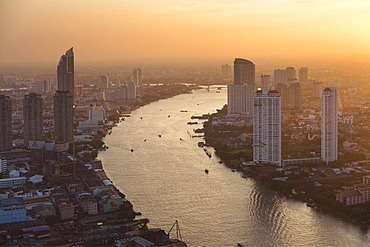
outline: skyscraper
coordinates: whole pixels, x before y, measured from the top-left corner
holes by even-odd
[[[254,100],[253,127],[253,160],[256,162],[276,164],[281,166],[281,102],[279,93],[275,90],[258,90],[255,95]]]
[[[242,85],[228,85],[228,106],[227,110],[229,115],[231,114],[246,115],[252,116],[253,112],[253,98],[255,93],[257,89],[257,85],[255,84],[246,84]]]
[[[72,95],[70,91],[56,91],[54,98],[54,135],[56,143],[64,143],[73,141],[73,121],[74,117],[73,104],[73,99]]]
[[[57,68],[58,92],[59,91],[69,91],[73,94],[71,95],[74,96],[74,55],[73,48],[70,48],[66,53],[65,55],[62,55],[59,61]]]
[[[321,154],[323,162],[329,162],[334,161],[338,159],[338,105],[337,92],[335,87],[327,87],[323,90],[322,97],[322,117],[321,140]]]
[[[308,82],[308,68],[306,67],[301,67],[299,71],[299,81],[300,83],[304,83],[304,84]]]
[[[54,135],[56,142],[61,143],[69,142],[73,141],[73,130],[74,110],[73,106],[74,100],[74,57],[73,48],[70,48],[65,55],[61,56],[57,69],[58,79],[58,89],[54,96]]]
[[[286,70],[278,69],[276,70],[274,70],[274,89],[277,89],[279,83],[287,84],[288,81],[287,76],[287,72]]]
[[[12,104],[11,100],[9,96],[1,95],[0,96],[0,151],[4,151],[9,150],[12,148]]]
[[[260,80],[261,78],[261,88],[262,90],[266,89],[270,89],[270,75],[261,75]]]
[[[286,70],[287,72],[286,73],[288,82],[296,80],[296,69],[295,71],[294,67],[287,67]]]
[[[286,84],[280,83],[279,82],[276,89],[279,93],[281,98],[281,108],[284,110],[290,109],[299,110],[301,107],[301,90],[300,83],[294,83],[288,86]]]
[[[143,69],[139,68],[137,70],[137,85],[141,85],[142,83],[142,70]]]
[[[105,89],[108,88],[108,79],[107,75],[103,74],[102,75],[98,75],[97,88]]]
[[[43,100],[40,94],[31,93],[24,96],[24,106],[23,110],[24,120],[24,144],[27,148],[29,145],[29,141],[37,141],[42,140],[43,130]]]
[[[248,60],[240,58],[235,58],[234,63],[234,85],[253,84],[255,83],[255,64],[252,62]]]

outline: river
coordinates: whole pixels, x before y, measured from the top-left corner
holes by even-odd
[[[99,153],[98,158],[102,160],[105,171],[115,185],[134,204],[134,209],[150,220],[149,227],[163,229],[167,232],[175,221],[179,221],[182,238],[189,246],[234,246],[239,243],[249,246],[369,246],[369,235],[367,227],[361,227],[326,213],[307,207],[304,203],[282,196],[267,186],[250,178],[245,179],[218,162],[218,158],[214,154],[210,159],[197,143],[203,139],[189,136],[193,129],[202,127],[202,125],[188,125],[187,121],[192,121],[191,116],[214,112],[227,103],[227,91],[224,87],[217,94],[215,89],[193,91],[193,94],[186,94],[152,103],[136,110],[128,118],[113,129],[113,133],[107,136],[104,140],[109,149]],[[209,174],[204,173],[205,168],[209,170]],[[170,236],[176,237],[175,233]]]

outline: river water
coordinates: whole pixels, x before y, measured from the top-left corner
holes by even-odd
[[[197,143],[203,139],[190,136],[194,128],[202,128],[202,124],[188,126],[187,121],[193,121],[190,116],[216,112],[227,102],[227,93],[225,87],[218,93],[213,88],[209,92],[204,89],[152,103],[132,112],[131,116],[114,128],[112,134],[107,136],[104,140],[109,149],[99,153],[98,159],[102,160],[105,171],[115,185],[134,204],[134,209],[150,220],[149,227],[163,229],[167,232],[175,221],[179,221],[182,238],[189,246],[234,246],[239,243],[249,246],[370,246],[368,228],[358,226],[344,220],[308,207],[304,203],[282,196],[265,185],[250,178],[245,179],[220,163],[214,154],[210,159]],[[209,170],[209,174],[204,173],[205,168]],[[176,237],[175,233],[171,233],[171,237]]]

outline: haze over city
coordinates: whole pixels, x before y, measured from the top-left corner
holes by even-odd
[[[234,57],[263,58],[304,58],[363,61],[369,58],[370,35],[366,28],[370,25],[368,15],[370,8],[370,2],[362,0],[321,1],[265,0],[256,0],[242,1],[238,0],[224,1],[219,0],[177,1],[160,0],[155,2],[146,0],[132,1],[111,0],[107,1],[83,0],[75,1],[19,0],[21,1],[0,0],[0,31],[2,39],[0,46],[0,64],[42,62],[54,61],[60,55],[60,51],[72,46],[78,50],[78,61],[124,61],[146,59],[158,62],[166,60],[194,59],[229,59]]]

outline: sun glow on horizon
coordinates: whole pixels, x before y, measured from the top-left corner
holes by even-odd
[[[159,0],[154,3],[148,0],[130,1],[109,0],[109,1],[84,0],[70,1],[22,0],[18,1],[0,0],[0,32],[2,36],[0,47],[0,63],[13,62],[26,62],[52,60],[59,56],[60,51],[72,45],[79,51],[78,57],[83,60],[101,60],[185,57],[234,57],[238,56],[257,57],[343,57],[356,59],[370,57],[370,35],[367,30],[370,23],[368,16],[370,8],[370,2],[359,0],[324,1],[292,0],[251,0],[247,1],[235,0],[227,2],[219,0],[185,0],[179,1]]]

